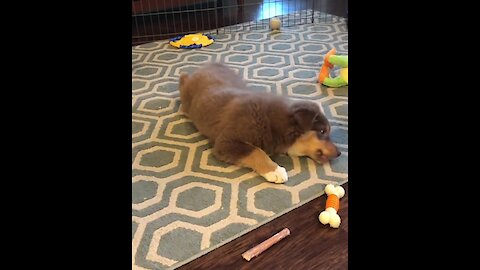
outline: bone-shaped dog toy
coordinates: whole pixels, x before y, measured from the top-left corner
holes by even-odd
[[[345,195],[345,190],[340,186],[335,187],[333,184],[328,184],[325,188],[325,192],[328,196],[326,202],[326,206],[324,211],[320,213],[319,218],[320,222],[325,225],[328,224],[333,228],[339,228],[341,221],[341,219],[337,212],[339,208],[339,199]]]

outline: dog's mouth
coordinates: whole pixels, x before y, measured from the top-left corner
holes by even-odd
[[[338,151],[335,155],[336,156],[328,156],[323,153],[322,150],[317,150],[315,157],[313,159],[320,164],[323,164],[329,162],[329,161],[334,159],[340,156],[341,154],[342,153]]]
[[[329,158],[325,156],[322,156],[318,157],[318,156],[314,159],[317,163],[322,164],[329,162],[330,160]]]

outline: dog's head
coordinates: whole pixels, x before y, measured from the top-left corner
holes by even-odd
[[[297,129],[302,134],[297,138],[287,151],[289,154],[299,156],[307,156],[320,163],[324,163],[341,155],[341,153],[330,139],[330,124],[326,117],[325,117],[316,103],[309,101],[295,101],[290,107],[290,112]]]

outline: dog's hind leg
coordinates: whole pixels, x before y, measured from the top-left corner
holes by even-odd
[[[271,160],[269,156],[261,149],[252,145],[239,141],[234,141],[218,138],[215,143],[213,150],[214,155],[220,160],[240,166],[251,168],[267,180],[267,181],[277,183],[283,183],[288,180],[288,176],[286,170]]]

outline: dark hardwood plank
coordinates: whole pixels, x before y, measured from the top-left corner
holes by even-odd
[[[331,228],[327,225],[323,225],[318,221],[318,216],[325,207],[326,196],[324,195],[242,236],[179,268],[183,270],[190,269],[348,269],[348,183],[343,185],[346,192],[345,196],[340,200],[339,214],[343,221],[338,229]],[[248,262],[241,257],[242,253],[280,231],[285,227],[290,229],[291,235],[282,240],[257,257]]]

